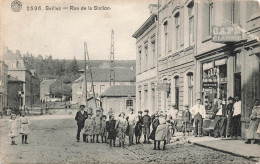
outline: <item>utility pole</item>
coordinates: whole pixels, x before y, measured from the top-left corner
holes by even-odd
[[[112,29],[111,36],[111,42],[110,57],[110,86],[113,85],[115,85],[115,71],[114,56],[114,32]]]
[[[91,78],[92,87],[93,95],[95,103],[96,109],[97,107],[97,105],[96,100],[94,87],[93,78],[91,67],[91,63],[89,57],[87,46],[86,42],[85,44],[85,51],[87,55],[88,59],[89,67]]]
[[[84,84],[85,88],[84,94],[86,95],[84,95],[86,103],[86,107],[88,108],[87,95],[87,75],[86,70],[87,72],[86,68],[87,64],[86,63],[86,42],[84,42],[84,80],[85,86]]]

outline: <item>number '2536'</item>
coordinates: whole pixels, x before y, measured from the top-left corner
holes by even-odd
[[[27,11],[34,11],[41,10],[41,6],[27,6]]]

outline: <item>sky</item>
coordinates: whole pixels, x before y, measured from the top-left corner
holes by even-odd
[[[135,31],[139,28],[150,15],[150,12],[148,6],[152,3],[157,3],[157,0],[72,0],[19,0],[22,4],[22,10],[19,12],[13,12],[11,9],[11,4],[13,0],[0,0],[0,6],[2,7],[0,15],[1,25],[1,32],[2,45],[14,51],[20,50],[22,54],[29,52],[36,56],[40,54],[45,57],[47,55],[52,55],[53,58],[64,59],[71,59],[75,56],[76,59],[80,60],[84,59],[84,42],[87,41],[88,51],[91,59],[96,60],[109,60],[111,40],[111,30],[113,29],[115,33],[114,38],[115,60],[132,60],[136,58],[136,40],[132,36]],[[111,7],[111,10],[76,10],[46,11],[46,6],[67,7],[73,6],[81,8],[82,6],[86,7],[101,6]],[[31,6],[41,6],[41,11],[27,11],[27,7]]]

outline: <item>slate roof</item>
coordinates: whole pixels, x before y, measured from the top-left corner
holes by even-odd
[[[115,81],[118,82],[134,82],[136,81],[135,76],[136,71],[135,69],[127,68],[115,68]],[[109,82],[110,76],[110,69],[108,68],[92,68],[92,74],[94,83],[95,82]],[[89,71],[87,69],[87,81],[90,82],[91,82],[91,75]],[[74,83],[83,80],[84,76],[84,72],[81,77],[73,82]]]
[[[24,62],[22,58],[19,54],[11,52],[13,51],[6,49],[5,50],[3,54],[3,59],[6,63],[8,65],[8,69],[11,70],[27,70],[24,64]],[[13,68],[11,64],[13,63],[15,66],[15,68]]]
[[[103,97],[127,97],[129,93],[132,96],[130,97],[135,97],[136,95],[136,86],[134,85],[115,85],[110,87],[106,90],[100,95],[101,99]]]
[[[57,80],[55,79],[45,79],[47,80],[43,80],[40,84],[41,86],[44,85],[48,86],[52,84]]]

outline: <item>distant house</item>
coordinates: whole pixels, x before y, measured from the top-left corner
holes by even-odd
[[[63,82],[61,80],[57,79],[43,79],[43,80],[40,84],[40,100],[43,101],[43,100],[46,101],[52,101],[50,100],[56,98],[55,95],[55,91],[58,90],[61,92],[62,92],[62,90]]]
[[[24,96],[23,98],[24,93],[23,86],[24,82],[18,79],[11,76],[8,76],[8,107],[14,107],[18,108],[22,106],[23,100]]]
[[[26,68],[23,60],[19,51],[18,51],[15,53],[12,52],[12,51],[5,47],[4,49],[3,58],[3,59],[8,66],[8,75],[10,75],[15,78],[24,82],[23,85],[24,94],[22,96],[22,101],[23,99],[21,106],[25,105],[29,107],[32,107],[32,105],[38,103],[37,100],[38,99],[38,100],[40,99],[35,96],[39,96],[39,93],[32,93],[32,91],[39,91],[39,80],[36,74],[34,74],[29,70]]]
[[[93,96],[93,92],[92,88],[94,88],[96,98],[98,98],[104,91],[110,87],[110,69],[108,64],[106,63],[109,61],[102,61],[105,63],[99,63],[99,66],[96,61],[95,66],[95,67],[92,66],[93,85],[92,87],[91,75],[88,68],[87,73],[87,85],[88,97],[92,97]],[[124,60],[125,66],[115,66],[115,85],[135,85],[135,72],[136,74],[135,66],[135,62],[131,61],[128,62]],[[72,101],[73,103],[77,103],[82,100],[82,96],[84,96],[84,87],[85,89],[84,82],[84,70],[80,70],[82,73],[81,77],[74,81],[73,80],[72,87]]]
[[[120,114],[118,113],[123,112],[128,113],[128,109],[131,108],[136,109],[136,103],[135,99],[136,95],[136,86],[134,85],[120,85],[116,86],[112,86],[110,87],[104,92],[100,95],[101,105],[104,110],[104,113],[107,114],[111,107],[115,115]]]
[[[7,99],[8,95],[7,88],[7,81],[8,67],[5,63],[5,62],[0,60],[0,112],[3,111],[4,106],[5,107],[7,107]]]

